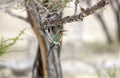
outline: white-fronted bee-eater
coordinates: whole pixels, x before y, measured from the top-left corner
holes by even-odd
[[[64,32],[68,30],[59,29],[58,31],[57,29],[57,32],[52,39],[52,43],[51,41],[50,45],[47,56],[49,56],[50,53],[52,49],[55,45],[60,44],[61,40],[62,42],[63,32]]]

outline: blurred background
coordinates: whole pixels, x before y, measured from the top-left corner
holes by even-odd
[[[63,73],[63,78],[119,78],[120,76],[120,49],[119,45],[120,39],[120,15],[119,17],[120,1],[118,0],[113,0],[115,1],[110,1],[110,4],[105,7],[106,8],[101,9],[96,13],[85,18],[83,19],[85,20],[66,24],[64,25],[64,29],[68,30],[68,31],[64,33],[64,35],[61,53],[61,62]],[[0,38],[4,37],[4,39],[12,38],[19,34],[22,29],[27,28],[25,31],[25,34],[22,35],[20,40],[18,40],[16,44],[10,47],[4,55],[0,56],[0,78],[31,78],[31,67],[33,63],[35,56],[36,48],[33,48],[33,46],[37,46],[38,44],[35,36],[29,24],[23,19],[27,17],[27,15],[24,7],[20,7],[21,3],[20,5],[16,3],[10,4],[9,6],[12,6],[12,8],[8,8],[4,9],[4,7],[8,6],[8,5],[1,5],[0,8],[1,8],[0,13]],[[64,10],[63,18],[64,16],[73,15],[74,13],[74,2],[70,2]],[[97,0],[92,0],[86,4],[85,0],[81,2],[81,6],[85,8],[92,5],[96,3]],[[80,10],[80,7],[78,7],[78,10]],[[16,15],[12,15],[13,12]],[[22,18],[22,20],[20,19],[18,18]],[[16,16],[21,16],[19,17]]]
[[[62,66],[63,70],[64,78],[119,78],[120,76],[120,57],[119,44],[120,38],[119,40],[120,30],[120,23],[119,12],[118,8],[119,4],[115,2],[117,2],[117,0],[110,2],[110,4],[105,7],[106,8],[101,9],[96,13],[85,18],[84,19],[82,22],[80,21],[72,23],[66,24],[65,24],[64,28],[69,31],[65,33],[63,41],[63,44],[61,56]],[[74,13],[74,6],[73,8],[74,3],[72,2],[68,4],[72,6],[69,7],[64,9],[64,16],[71,15]],[[93,3],[94,5],[95,0],[90,0],[94,2],[92,2],[85,5],[84,2],[80,4],[84,7],[88,6]]]

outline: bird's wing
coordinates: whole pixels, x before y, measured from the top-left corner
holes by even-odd
[[[56,34],[53,39],[53,41],[58,42],[59,42],[62,36],[61,34]]]

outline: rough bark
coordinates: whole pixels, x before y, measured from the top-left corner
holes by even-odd
[[[43,31],[39,30],[38,26],[39,27],[40,27],[39,20],[40,19],[37,19],[38,16],[36,12],[36,9],[33,4],[27,4],[30,6],[34,9],[34,11],[30,10],[27,10],[28,14],[28,18],[30,23],[32,27],[34,32],[35,32],[36,35],[39,43],[39,47],[37,56],[35,62],[35,66],[33,66],[37,69],[33,69],[33,72],[37,71],[36,72],[38,73],[35,73],[37,78],[41,77],[48,78],[47,62],[46,53],[47,52],[46,45],[44,40],[44,36],[40,34],[42,33],[39,33]],[[30,2],[32,2],[31,0]],[[44,74],[41,74],[42,73]]]
[[[59,47],[55,48],[52,52],[52,54],[50,54],[50,55],[47,59],[46,54],[48,49],[47,48],[49,47],[49,43],[47,39],[46,40],[46,35],[45,31],[41,29],[41,25],[42,26],[39,22],[39,18],[40,19],[38,15],[37,14],[37,8],[36,10],[35,5],[33,1],[31,0],[32,1],[28,1],[30,2],[26,4],[29,6],[28,8],[27,6],[28,18],[30,23],[37,37],[39,42],[39,46],[38,53],[36,57],[35,62],[33,69],[33,78],[48,78],[49,75],[49,78],[62,78],[62,74],[61,71],[62,73],[61,69],[60,62],[58,55],[58,51],[60,51],[57,49],[61,47]],[[54,35],[55,34],[57,29],[62,28],[62,26],[58,26],[56,27],[52,27],[50,30],[51,35]],[[32,9],[33,10],[29,10],[29,8],[30,6]],[[61,15],[60,17],[62,17]]]

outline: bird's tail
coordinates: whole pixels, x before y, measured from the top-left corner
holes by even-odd
[[[56,44],[52,43],[51,42],[50,47],[48,51],[47,57],[48,57],[52,49],[55,45]]]
[[[49,49],[47,54],[47,58],[49,56],[51,49]]]

